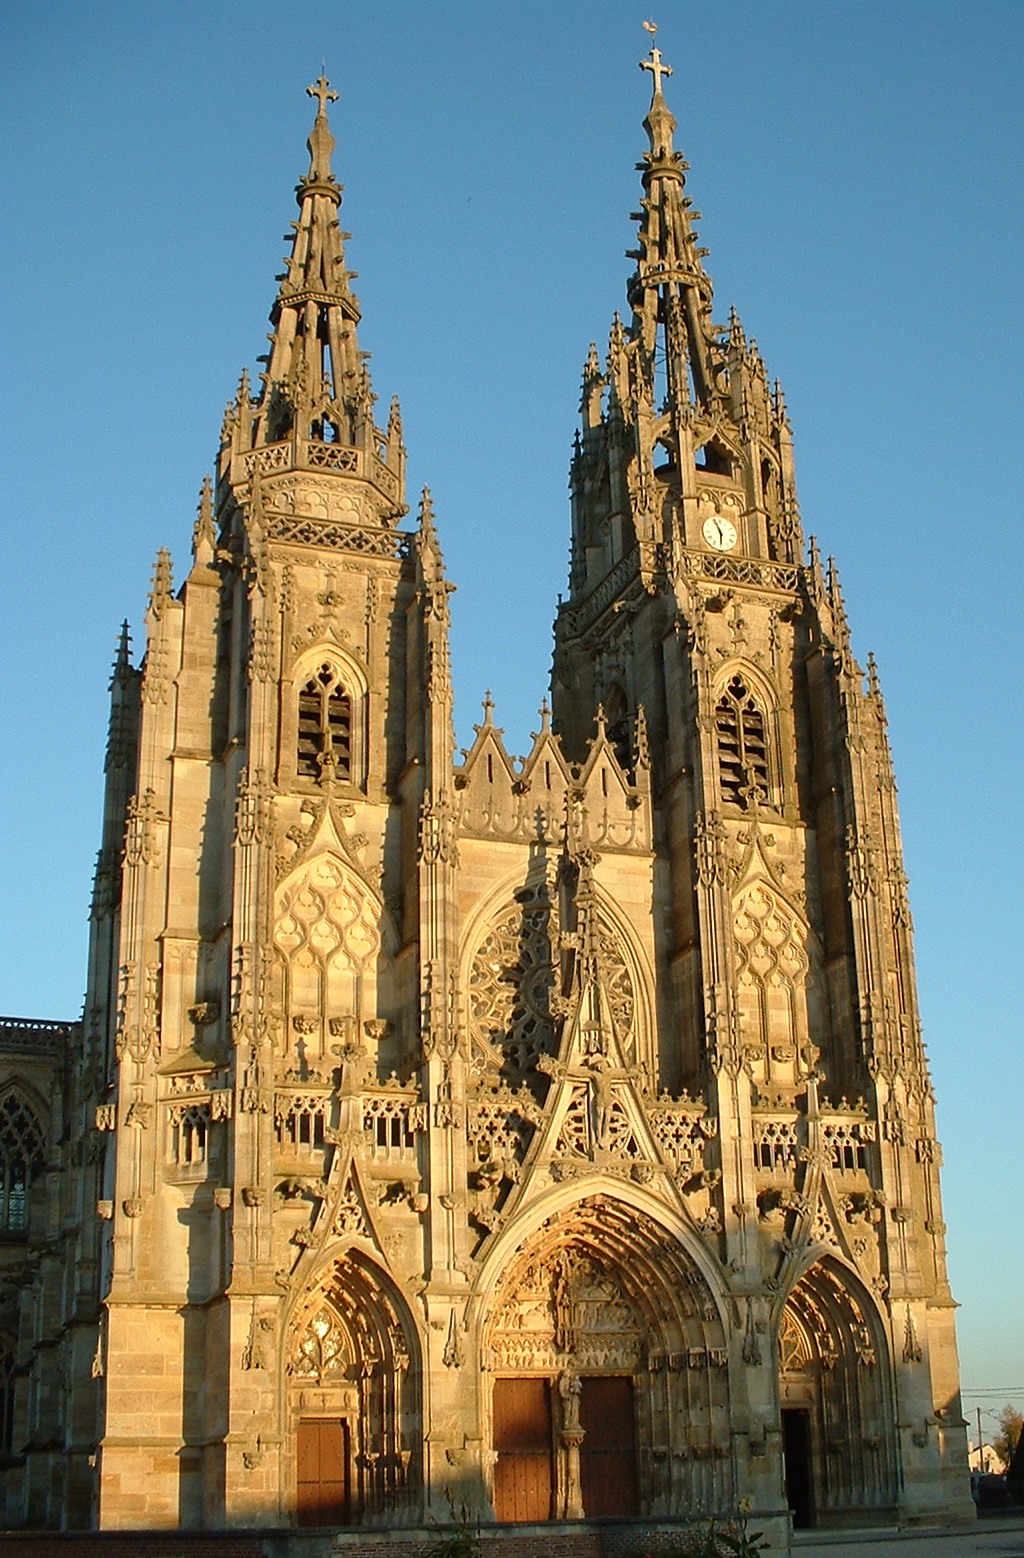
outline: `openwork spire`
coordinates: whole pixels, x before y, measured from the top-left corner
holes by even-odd
[[[291,253],[286,257],[270,319],[272,331],[259,393],[252,398],[246,377],[225,414],[219,472],[231,482],[248,484],[256,467],[268,474],[299,470],[333,473],[361,483],[375,521],[387,526],[406,513],[404,490],[405,457],[398,406],[393,401],[386,429],[374,425],[375,398],[357,332],[361,310],[351,285],[355,273],[347,269],[339,213],[343,193],[330,164],[335,145],[326,108],[338,98],[323,75],[306,90],[318,105],[308,140],[309,167],[295,188],[300,215],[291,224]]]
[[[332,171],[331,158],[335,143],[327,117],[327,103],[338,99],[323,76],[306,91],[317,100],[318,108],[308,142],[311,166],[296,188],[300,217],[292,224],[294,237],[271,317],[273,332],[255,431],[255,444],[277,442],[293,433],[303,438],[366,448],[373,442],[373,396],[356,332],[360,312],[346,265],[338,215],[343,192]]]
[[[628,324],[615,317],[604,367],[592,348],[585,363],[581,397],[582,434],[574,446],[570,475],[574,502],[570,595],[573,600],[589,595],[606,575],[634,552],[645,589],[654,594],[666,581],[666,563],[709,548],[792,562],[801,559],[802,541],[793,477],[791,442],[781,394],[772,392],[755,340],[747,338],[735,312],[723,327],[712,318],[713,290],[695,225],[699,218],[685,189],[688,165],[673,143],[677,123],[664,94],[672,69],[654,45],[639,67],[650,80],[652,96],[643,122],[649,145],[637,166],[643,185],[636,247],[628,253],[636,266],[627,283]]]
[[[725,392],[724,354],[711,318],[712,285],[701,264],[707,251],[699,247],[692,222],[698,216],[685,193],[686,162],[672,144],[676,123],[662,91],[662,78],[672,73],[655,46],[639,67],[652,73],[652,99],[644,124],[651,145],[638,166],[643,176],[644,197],[641,206],[638,249],[631,253],[638,267],[628,286],[628,295],[633,314],[633,334],[641,340],[652,367],[660,325],[663,331],[668,396],[679,406],[689,403],[691,375],[698,404],[712,410]]]

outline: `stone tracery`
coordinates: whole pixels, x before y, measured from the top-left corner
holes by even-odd
[[[560,978],[558,949],[561,930],[556,900],[545,885],[524,894],[492,920],[473,957],[469,974],[469,1021],[476,1054],[487,1071],[496,1072],[514,1086],[524,1081],[535,1087],[534,1070],[541,1055],[554,1053],[555,1015]],[[614,932],[599,918],[596,939],[616,1036],[627,1055],[634,1046],[633,1026],[636,997],[626,960]]]

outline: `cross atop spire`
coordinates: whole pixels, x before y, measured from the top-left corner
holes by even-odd
[[[311,158],[307,182],[327,184],[333,183],[330,160],[335,144],[327,119],[326,102],[338,100],[338,93],[330,89],[328,80],[322,74],[316,83],[307,87],[307,94],[318,100],[318,109],[313,128],[307,142]]]
[[[639,68],[652,72],[653,80],[653,96],[661,95],[662,91],[661,79],[664,74],[670,76],[674,73],[671,66],[663,63],[660,50],[652,45],[650,57],[639,62]]]
[[[329,83],[322,73],[316,83],[307,87],[307,95],[318,98],[318,117],[326,115],[326,103],[330,101],[334,102],[339,100],[339,94],[330,88]]]

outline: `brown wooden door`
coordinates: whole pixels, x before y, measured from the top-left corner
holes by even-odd
[[[348,1523],[350,1512],[348,1476],[348,1426],[343,1422],[324,1419],[301,1419],[298,1425],[297,1444],[297,1520],[300,1525],[309,1526],[342,1525]]]
[[[632,1379],[624,1376],[606,1377],[585,1377],[581,1380],[580,1419],[584,1437],[580,1452],[580,1479],[585,1518],[638,1514],[634,1404]]]
[[[495,1514],[499,1521],[547,1521],[551,1516],[552,1492],[552,1428],[550,1386],[548,1380],[528,1378],[497,1378],[494,1383],[493,1408],[495,1462]]]

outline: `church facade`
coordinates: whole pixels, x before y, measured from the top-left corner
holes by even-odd
[[[765,1527],[958,1518],[969,1510],[952,1301],[947,1283],[933,1101],[920,1034],[893,774],[878,676],[854,659],[837,573],[803,540],[786,406],[736,316],[719,328],[662,81],[667,69],[653,49],[635,268],[604,358],[590,348],[573,460],[570,589],[557,614],[551,691],[528,755],[511,758],[487,703],[471,749],[455,763],[445,567],[428,493],[408,529],[400,411],[378,427],[341,234],[325,82],[321,80],[290,258],[273,307],[270,354],[256,394],[244,377],[224,419],[215,481],[204,486],[186,580],[175,590],[168,554],[157,557],[140,666],[124,633],[111,684],[106,796],[83,1023],[47,1030],[41,1053],[12,1025],[1,1057],[0,1114],[17,1118],[26,1146],[6,1296],[5,1469],[8,1525],[417,1528],[456,1502],[499,1524],[642,1516],[652,1523],[751,1510]],[[4,1162],[3,1214],[14,1204],[15,1166]]]

